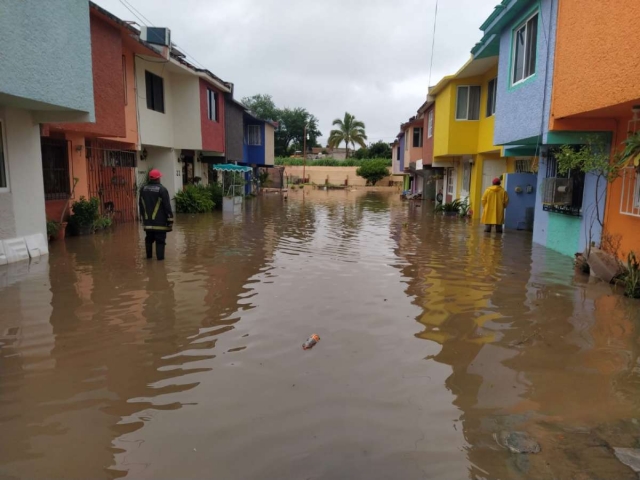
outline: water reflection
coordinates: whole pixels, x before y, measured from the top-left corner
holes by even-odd
[[[181,216],[167,247],[166,263],[143,259],[143,241],[136,225],[121,225],[112,233],[55,244],[49,261],[0,269],[0,395],[1,409],[0,476],[20,478],[404,478],[575,478],[632,478],[633,472],[612,457],[610,446],[634,447],[638,437],[638,363],[637,304],[613,295],[608,287],[573,278],[571,261],[532,245],[527,234],[485,235],[476,225],[433,215],[429,206],[403,203],[395,196],[372,192],[295,191],[285,200],[276,194],[248,202],[241,216]],[[541,454],[527,457],[510,454],[497,445],[493,435],[504,430],[528,431],[543,445]],[[314,332],[323,338],[315,349],[303,353],[300,343]]]

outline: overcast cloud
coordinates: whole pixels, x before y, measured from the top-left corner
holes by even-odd
[[[348,111],[366,123],[369,141],[392,141],[402,121],[406,121],[425,100],[428,82],[435,0],[175,0],[163,2],[156,0],[93,0],[105,9],[125,20],[141,22],[123,3],[129,3],[155,26],[168,26],[172,32],[172,41],[219,77],[235,84],[236,99],[259,93],[271,94],[279,107],[304,107],[319,118],[324,143],[331,128],[331,121]],[[442,76],[453,73],[469,58],[471,48],[482,37],[479,27],[499,0],[439,0],[437,26],[431,85],[435,84]]]

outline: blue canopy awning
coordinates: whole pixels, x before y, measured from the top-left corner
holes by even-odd
[[[249,172],[253,171],[251,167],[243,166],[232,164],[213,164],[212,167],[214,170],[228,172]]]

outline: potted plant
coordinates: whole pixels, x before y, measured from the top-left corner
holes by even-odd
[[[452,202],[440,204],[435,207],[435,212],[441,213],[445,216],[457,216],[460,214],[461,200],[457,199]]]
[[[88,235],[94,233],[95,223],[99,215],[99,201],[97,197],[94,197],[88,200],[82,195],[79,200],[73,203],[72,208],[73,214],[70,218],[69,223],[75,235]]]
[[[47,221],[47,236],[49,241],[52,241],[58,238],[59,233],[61,228],[61,224],[59,222],[53,221]]]

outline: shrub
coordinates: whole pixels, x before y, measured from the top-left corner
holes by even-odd
[[[387,162],[386,160],[369,160],[363,162],[361,166],[356,170],[356,175],[366,179],[368,185],[374,185],[382,179],[390,175],[389,172]]]
[[[458,198],[452,202],[440,204],[435,207],[435,212],[448,213],[459,213],[462,205],[462,203]]]
[[[176,203],[176,209],[178,213],[188,213],[192,214],[199,213],[204,213],[212,211],[215,205],[214,201],[212,199],[210,190],[206,187],[198,185],[188,185],[184,187],[183,191],[177,193],[175,197]]]
[[[84,227],[94,224],[99,214],[99,199],[96,197],[92,197],[89,201],[82,195],[80,199],[72,204],[72,208],[73,214],[70,218],[70,223],[75,226]]]
[[[628,254],[626,267],[624,272],[620,277],[624,286],[624,295],[631,298],[640,298],[640,262],[633,251]]]
[[[223,188],[219,183],[215,182],[210,184],[209,184],[207,188],[209,192],[211,200],[214,202],[214,208],[221,209],[223,205]]]
[[[59,222],[53,221],[47,221],[47,236],[49,237],[53,237],[57,236],[58,233],[60,228],[61,228],[61,224]]]
[[[113,221],[111,217],[107,216],[102,216],[98,218],[97,218],[94,223],[94,230],[102,230],[110,228],[113,224]]]

